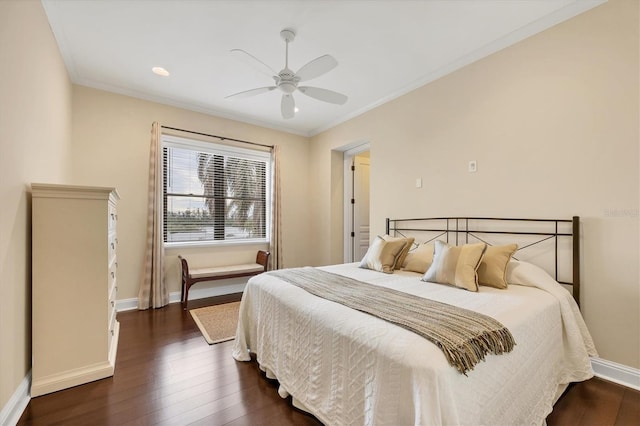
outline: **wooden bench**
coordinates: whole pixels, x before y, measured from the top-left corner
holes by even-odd
[[[269,252],[261,250],[257,252],[255,263],[245,264],[240,264],[206,268],[190,269],[187,260],[179,254],[178,256],[181,262],[181,279],[182,285],[181,302],[185,311],[188,303],[188,293],[191,286],[199,282],[218,280],[241,277],[253,276],[267,271],[268,262],[270,254]]]

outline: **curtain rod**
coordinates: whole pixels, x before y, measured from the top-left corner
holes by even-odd
[[[188,130],[173,127],[165,126],[161,126],[161,128],[194,134],[202,136],[217,138],[223,141],[226,140],[242,143],[253,145],[260,146],[272,149],[274,148],[274,146],[247,141],[215,135],[204,133]]]

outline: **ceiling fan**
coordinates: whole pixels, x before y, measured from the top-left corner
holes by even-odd
[[[321,101],[341,105],[347,101],[348,97],[340,93],[321,88],[308,86],[300,86],[299,83],[307,81],[325,74],[337,66],[338,62],[331,55],[323,55],[309,62],[294,73],[288,66],[288,46],[295,38],[295,32],[291,29],[284,29],[279,33],[286,44],[285,59],[285,67],[278,73],[256,57],[241,49],[231,49],[231,53],[243,59],[251,58],[251,64],[261,72],[266,74],[274,79],[276,85],[247,90],[224,97],[228,98],[245,98],[269,92],[276,89],[282,90],[281,109],[282,117],[286,119],[294,118],[296,108],[293,94],[296,90],[308,96]]]

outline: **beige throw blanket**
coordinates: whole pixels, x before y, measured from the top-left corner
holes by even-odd
[[[429,340],[441,349],[449,363],[465,375],[488,353],[501,354],[512,350],[516,342],[510,332],[499,322],[488,316],[444,303],[418,297],[395,290],[366,283],[350,278],[311,267],[305,267],[267,272],[272,275],[303,289],[309,293],[377,317],[405,328]]]

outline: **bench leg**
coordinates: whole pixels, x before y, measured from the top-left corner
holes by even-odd
[[[184,282],[183,291],[184,295],[183,302],[183,309],[187,311],[188,305],[188,295],[190,287],[195,283],[188,280]]]
[[[188,302],[188,296],[189,286],[185,283],[184,297],[183,304],[183,310],[187,310]]]
[[[183,277],[182,281],[181,292],[181,302],[183,306],[183,309],[186,310],[187,305],[188,293],[188,289],[187,282]]]

